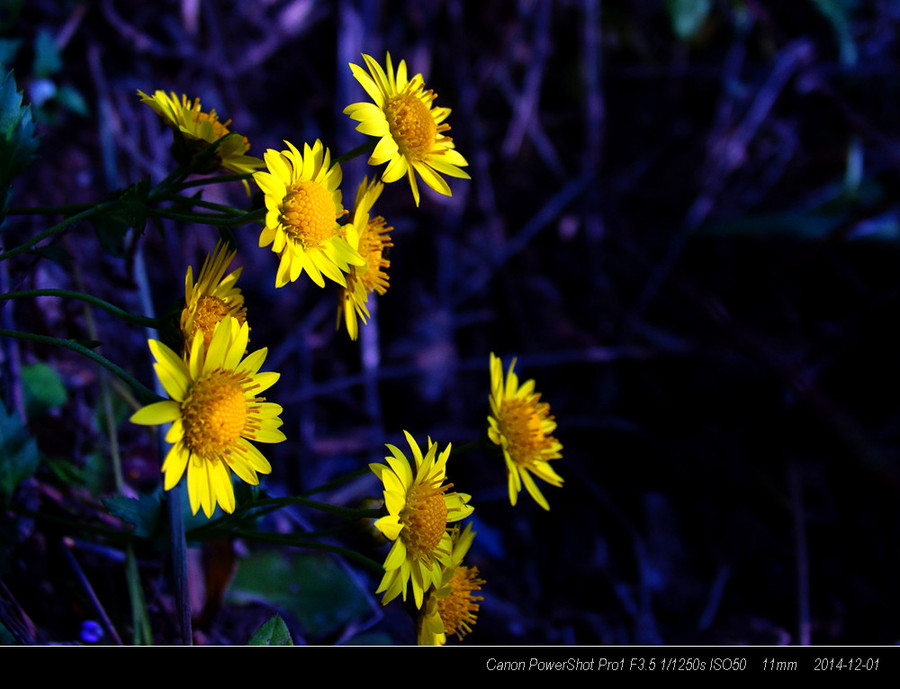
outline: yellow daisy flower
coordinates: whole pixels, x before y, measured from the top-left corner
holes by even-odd
[[[376,592],[384,592],[383,605],[400,595],[406,600],[407,590],[411,584],[416,607],[421,608],[425,592],[433,586],[440,586],[444,568],[450,565],[452,554],[452,540],[446,525],[463,519],[473,512],[473,508],[467,504],[470,498],[467,494],[447,492],[453,484],[444,484],[446,476],[446,465],[451,449],[450,445],[438,455],[437,444],[428,439],[428,448],[424,456],[411,434],[404,432],[414,457],[414,469],[403,452],[393,445],[386,445],[392,456],[386,457],[387,464],[369,464],[370,468],[383,483],[385,504],[388,514],[375,522],[375,526],[393,543],[384,563],[385,574]]]
[[[240,324],[246,321],[246,311],[242,291],[234,286],[241,273],[241,267],[225,276],[225,272],[236,254],[235,250],[228,250],[226,244],[220,240],[211,255],[207,255],[195,284],[193,278],[192,267],[188,267],[185,278],[185,307],[182,312],[180,325],[184,340],[184,351],[188,354],[195,334],[199,331],[203,333],[205,348],[209,348],[215,326],[226,317],[235,317]]]
[[[303,153],[286,141],[289,150],[280,152],[270,149],[264,154],[268,172],[257,172],[252,176],[264,194],[267,211],[266,222],[259,239],[259,247],[272,246],[272,250],[281,257],[276,276],[276,288],[295,281],[305,269],[317,286],[324,287],[323,275],[342,286],[346,286],[345,274],[352,265],[365,265],[365,260],[347,242],[338,219],[346,213],[342,205],[342,196],[339,186],[342,179],[340,164],[331,165],[330,151],[317,139],[312,148],[305,143]]]
[[[478,575],[478,567],[468,567],[460,565],[470,547],[475,535],[469,523],[462,533],[456,528],[453,535],[453,548],[450,566],[444,570],[440,586],[429,592],[419,619],[417,639],[419,645],[444,645],[448,634],[456,634],[459,640],[472,631],[472,626],[476,623],[479,604],[483,597],[473,595],[473,591],[479,591],[484,582]]]
[[[224,122],[220,121],[214,109],[207,112],[202,112],[199,98],[194,99],[192,104],[184,94],[180,100],[174,92],[167,94],[161,90],[156,90],[152,96],[138,90],[141,100],[154,110],[170,128],[182,135],[182,141],[186,144],[185,159],[179,158],[179,162],[185,163],[206,149],[208,145],[218,141],[213,165],[209,169],[201,170],[202,173],[209,173],[220,167],[237,174],[251,173],[256,169],[263,166],[263,160],[246,154],[249,149],[249,143],[246,137],[229,130],[230,119]],[[249,185],[245,182],[245,187],[249,191]]]
[[[367,135],[378,137],[379,141],[368,161],[371,165],[387,164],[381,179],[386,183],[397,181],[406,173],[417,207],[420,199],[415,173],[432,189],[447,196],[451,196],[451,190],[441,175],[469,179],[469,175],[459,168],[469,165],[464,157],[456,151],[452,139],[443,133],[451,129],[445,121],[451,112],[449,108],[431,107],[436,95],[432,90],[424,91],[424,78],[418,73],[409,80],[405,61],[401,61],[395,73],[389,52],[386,55],[386,70],[369,55],[362,55],[368,69],[368,73],[356,64],[349,65],[354,76],[372,99],[372,103],[362,102],[349,105],[343,112],[359,122],[356,130]]]
[[[230,470],[248,484],[258,485],[257,473],[270,474],[271,466],[261,452],[250,442],[277,443],[286,439],[280,429],[282,408],[258,395],[273,385],[281,375],[276,372],[259,373],[267,353],[265,347],[243,357],[248,342],[248,325],[230,316],[216,327],[208,348],[200,331],[194,336],[188,357],[183,358],[159,341],[149,340],[149,346],[156,360],[154,368],[163,387],[171,399],[154,403],[140,409],[130,418],[133,423],[147,425],[171,424],[165,438],[172,446],[162,465],[165,490],[173,489],[187,470],[187,485],[191,509],[195,515],[201,506],[207,517],[211,517],[217,504],[228,513],[234,512],[235,501]]]
[[[371,208],[383,190],[383,183],[374,180],[370,183],[364,178],[357,192],[352,219],[345,227],[347,240],[351,247],[357,250],[366,262],[364,266],[351,266],[347,278],[347,285],[341,291],[338,304],[337,327],[343,319],[352,341],[358,338],[357,316],[365,324],[370,316],[367,306],[368,294],[376,290],[381,296],[387,291],[389,278],[385,270],[391,263],[384,256],[385,249],[393,246],[388,234],[393,228],[387,226],[383,217],[370,218]]]
[[[515,505],[523,483],[534,500],[545,509],[549,511],[549,505],[532,478],[531,473],[554,486],[560,487],[564,481],[549,464],[550,460],[561,458],[562,445],[551,435],[557,425],[549,412],[549,404],[539,402],[540,394],[534,392],[535,380],[529,380],[520,386],[514,370],[515,360],[511,363],[504,383],[501,360],[491,353],[490,358],[491,383],[489,427],[488,432],[490,439],[502,448],[508,475],[508,488],[511,505]]]

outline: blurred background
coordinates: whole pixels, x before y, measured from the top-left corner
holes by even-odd
[[[269,347],[266,369],[282,372],[268,399],[282,403],[288,442],[265,448],[275,470],[261,484],[269,496],[296,495],[384,457],[384,442],[402,445],[402,431],[458,446],[477,440],[487,425],[490,351],[533,380],[558,421],[563,489],[541,485],[552,509],[546,513],[523,492],[516,508],[509,505],[503,461],[481,449],[450,459],[449,480],[473,498],[476,538],[468,558],[486,580],[478,621],[466,644],[895,644],[900,637],[898,473],[900,264],[899,4],[888,0],[509,0],[406,2],[283,0],[127,2],[32,0],[0,3],[0,66],[14,71],[42,134],[38,161],[13,185],[11,206],[92,202],[147,177],[158,182],[172,169],[169,132],[135,92],[161,89],[199,98],[250,140],[252,154],[320,138],[337,155],[365,142],[342,108],[367,98],[347,67],[365,54],[406,60],[451,111],[449,133],[470,164],[471,181],[452,180],[449,199],[425,189],[418,209],[405,181],[387,186],[375,210],[393,227],[389,289],[356,343],[335,328],[336,288],[319,289],[306,278],[275,291],[276,256],[257,247],[257,226],[236,230],[253,347]],[[131,621],[121,550],[101,530],[121,524],[100,500],[113,494],[110,438],[99,421],[99,367],[71,352],[0,340],[5,415],[24,417],[40,463],[6,502],[0,526],[0,607],[6,642],[116,643],[113,627],[127,643]],[[195,643],[242,644],[274,613],[282,615],[296,643],[415,643],[414,626],[399,600],[382,609],[375,576],[343,559],[241,538],[199,544],[190,551]],[[3,289],[80,287],[134,312],[164,312],[183,298],[184,272],[216,244],[215,229],[171,222],[128,237],[116,258],[100,252],[104,236],[89,225],[75,226],[53,245],[70,258],[29,256],[3,268]],[[100,341],[106,356],[152,385],[146,334],[74,302],[43,299],[0,304],[1,327]],[[139,542],[138,557],[155,643],[179,643],[166,542],[151,534]],[[114,400],[127,497],[158,495],[159,459],[150,435],[127,422],[128,396],[120,389]],[[308,509],[271,514],[264,527],[287,535],[326,528],[335,521]],[[318,497],[349,506],[381,493],[375,477],[366,475]],[[203,198],[244,208],[261,202],[236,184],[210,186]],[[20,240],[49,226],[47,217],[9,217],[4,232]],[[364,157],[344,166],[344,197],[349,205],[367,168]],[[360,530],[348,543],[380,562],[386,549]]]

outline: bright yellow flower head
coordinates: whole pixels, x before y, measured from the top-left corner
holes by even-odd
[[[450,127],[445,122],[450,113],[449,108],[431,107],[436,95],[432,90],[424,91],[424,78],[418,73],[409,80],[405,61],[401,61],[395,73],[389,52],[386,54],[386,70],[368,54],[362,56],[368,68],[368,73],[356,64],[350,64],[351,71],[373,101],[354,103],[345,108],[344,113],[358,121],[357,130],[364,134],[380,138],[368,162],[372,165],[387,164],[381,179],[386,183],[394,182],[407,175],[417,206],[420,199],[415,173],[432,189],[447,196],[451,196],[451,190],[441,175],[469,179],[469,175],[459,168],[469,165],[464,157],[456,151],[452,139],[444,134]]]
[[[345,227],[347,240],[351,247],[357,250],[366,263],[362,266],[352,266],[347,276],[347,285],[341,291],[338,306],[338,328],[342,319],[352,340],[356,340],[358,336],[357,316],[365,324],[370,315],[367,306],[368,294],[375,291],[382,295],[387,291],[389,278],[385,270],[391,264],[384,256],[385,248],[393,246],[387,233],[392,230],[381,216],[370,218],[371,208],[383,190],[383,184],[374,179],[370,184],[365,177],[358,189],[351,221]]]
[[[257,172],[252,176],[264,193],[267,211],[266,222],[259,239],[259,247],[272,246],[272,250],[281,257],[276,276],[276,288],[295,281],[305,269],[317,286],[324,287],[323,275],[342,286],[346,286],[345,274],[352,265],[364,265],[365,261],[346,241],[343,229],[337,220],[346,213],[342,205],[342,195],[339,188],[342,178],[340,164],[331,165],[330,151],[317,139],[312,148],[305,143],[303,154],[289,142],[285,142],[289,149],[281,152],[269,149],[264,156],[269,172]]]
[[[226,512],[234,512],[235,501],[230,470],[248,484],[258,485],[257,473],[270,474],[271,466],[261,452],[250,442],[277,443],[286,439],[280,429],[282,408],[258,396],[275,383],[281,375],[275,372],[259,372],[267,353],[265,347],[243,358],[248,340],[248,326],[229,316],[217,326],[209,346],[205,346],[202,333],[195,334],[188,357],[182,358],[159,341],[149,340],[149,346],[156,360],[154,368],[162,386],[171,399],[154,403],[140,409],[130,418],[133,423],[147,425],[171,424],[165,438],[172,446],[163,463],[164,489],[171,490],[187,470],[187,486],[192,511],[195,515],[201,506],[208,518],[212,516],[217,503]]]
[[[247,138],[228,129],[231,119],[221,123],[214,109],[207,112],[202,112],[199,97],[191,103],[185,94],[179,99],[174,92],[167,94],[159,89],[151,96],[139,90],[141,100],[154,110],[174,131],[180,132],[187,146],[188,157],[198,154],[210,144],[218,141],[213,169],[200,171],[211,172],[218,166],[237,174],[247,174],[262,166],[264,162],[258,158],[246,155],[250,145]],[[249,190],[249,184],[244,186]]]
[[[233,316],[242,324],[246,319],[246,312],[242,291],[234,286],[241,273],[241,267],[225,276],[225,272],[236,254],[234,250],[229,251],[225,243],[219,241],[212,254],[207,256],[201,269],[196,284],[193,280],[192,267],[188,267],[185,279],[185,305],[181,317],[181,329],[184,339],[184,348],[185,354],[189,353],[194,334],[199,331],[203,333],[205,347],[209,348],[213,333],[217,324],[227,317]]]
[[[560,487],[564,481],[549,464],[550,460],[561,458],[562,445],[551,434],[556,428],[554,417],[549,414],[549,404],[539,402],[540,394],[534,392],[535,380],[529,380],[520,386],[514,370],[515,360],[511,363],[504,383],[501,360],[491,353],[490,358],[491,383],[489,427],[488,432],[490,439],[502,448],[508,475],[508,486],[510,502],[514,506],[523,483],[534,500],[545,509],[549,510],[549,505],[532,478],[531,473],[554,486]]]
[[[469,523],[462,533],[457,528],[452,535],[453,545],[450,565],[444,569],[440,586],[431,590],[427,596],[418,623],[418,645],[444,645],[448,634],[456,634],[459,640],[472,631],[472,626],[476,623],[479,604],[483,597],[473,595],[473,591],[479,591],[484,582],[478,575],[478,567],[468,567],[460,565],[471,545],[475,535]]]
[[[393,445],[386,445],[392,456],[386,457],[387,464],[369,464],[370,468],[383,483],[385,504],[388,514],[375,522],[375,526],[393,543],[384,564],[385,574],[376,592],[384,592],[383,605],[401,594],[405,602],[408,585],[412,586],[416,607],[421,608],[425,592],[433,586],[440,586],[444,568],[450,565],[452,558],[452,540],[446,525],[463,519],[473,512],[473,508],[467,504],[470,498],[467,494],[447,492],[453,484],[444,484],[446,476],[446,465],[451,449],[450,445],[438,455],[437,444],[428,439],[428,449],[424,456],[410,433],[404,432],[414,457],[414,469],[410,464],[403,452]]]

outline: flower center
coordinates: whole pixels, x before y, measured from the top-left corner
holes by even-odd
[[[475,613],[479,610],[478,602],[484,599],[480,596],[473,596],[472,591],[480,590],[484,581],[478,577],[478,569],[461,566],[454,571],[449,583],[451,591],[447,596],[437,601],[437,609],[445,628],[446,635],[455,634],[460,640],[468,633],[472,631],[471,625],[475,624],[477,618]]]
[[[242,325],[245,320],[245,308],[235,310],[235,305],[213,295],[205,295],[199,298],[194,314],[191,329],[186,340],[189,346],[198,330],[203,332],[206,350],[208,350],[216,325],[229,315],[233,315]]]
[[[196,382],[182,406],[182,417],[187,448],[192,452],[206,459],[215,459],[229,449],[232,444],[240,438],[244,430],[248,415],[247,402],[238,377],[218,369]]]
[[[443,493],[449,486],[437,487],[421,484],[413,487],[407,498],[407,505],[400,515],[400,522],[406,527],[400,531],[408,549],[415,557],[430,556],[440,542],[446,531],[448,511]]]
[[[519,465],[526,466],[541,458],[544,451],[551,450],[553,446],[553,438],[542,431],[542,421],[548,417],[549,405],[545,403],[535,404],[533,399],[522,399],[516,398],[504,401],[498,418],[501,434],[508,440],[508,451],[513,460]]]
[[[359,276],[367,292],[377,290],[380,294],[384,294],[388,287],[388,275],[381,269],[390,267],[390,261],[384,258],[383,254],[385,248],[393,246],[388,235],[384,234],[394,228],[387,227],[383,217],[379,216],[369,221],[359,243],[359,252],[367,263],[367,267],[360,270]]]
[[[303,245],[305,249],[316,248],[334,235],[339,226],[336,222],[337,212],[332,194],[322,185],[310,180],[301,180],[293,184],[288,190],[283,202],[281,219],[289,236]]]
[[[437,126],[429,108],[418,98],[413,93],[405,92],[392,97],[385,105],[385,113],[392,137],[397,143],[403,156],[415,161],[422,160],[433,148],[437,134]]]

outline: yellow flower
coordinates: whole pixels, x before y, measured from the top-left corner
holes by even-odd
[[[561,458],[562,445],[551,434],[556,428],[554,417],[549,414],[549,404],[540,402],[540,394],[534,392],[535,380],[529,380],[520,386],[514,370],[515,360],[511,363],[504,383],[501,361],[491,352],[490,359],[491,383],[489,427],[488,432],[490,439],[502,448],[507,470],[510,503],[514,506],[523,483],[534,500],[545,509],[549,511],[549,505],[532,478],[531,473],[554,486],[560,487],[564,481],[549,464],[549,460]]]
[[[448,634],[456,634],[460,640],[471,631],[477,619],[476,613],[479,609],[479,603],[484,597],[473,595],[473,591],[479,591],[484,582],[478,575],[478,567],[468,567],[460,565],[470,547],[475,535],[469,523],[461,534],[457,528],[453,534],[453,547],[450,566],[444,569],[440,586],[429,592],[418,622],[418,645],[444,645]]]
[[[385,249],[393,245],[388,234],[393,228],[387,226],[383,217],[370,218],[371,207],[383,191],[383,183],[374,180],[370,183],[364,178],[358,189],[351,221],[345,227],[347,240],[351,247],[357,250],[366,263],[362,266],[352,266],[347,276],[347,285],[342,289],[338,304],[337,323],[339,328],[342,317],[351,339],[356,340],[358,336],[357,316],[365,323],[370,316],[367,306],[368,294],[376,290],[382,296],[388,289],[388,274],[383,270],[390,266],[390,261],[384,257]]]
[[[175,139],[186,145],[184,150],[185,156],[179,158],[179,162],[186,163],[206,149],[208,145],[218,141],[212,167],[199,171],[205,173],[211,172],[220,167],[237,174],[251,173],[257,168],[262,167],[263,161],[256,157],[245,155],[249,149],[249,143],[246,137],[229,130],[230,120],[221,122],[213,108],[208,113],[202,111],[199,98],[194,99],[192,104],[184,94],[180,100],[174,92],[167,94],[161,90],[156,90],[152,96],[138,90],[141,100],[154,110],[174,132],[181,134],[181,139]],[[244,181],[245,188],[249,191],[249,185]]]
[[[448,197],[452,192],[441,174],[469,180],[469,175],[459,168],[469,165],[464,157],[456,151],[452,139],[444,134],[450,127],[445,122],[450,113],[449,108],[431,107],[436,95],[432,90],[424,91],[424,79],[420,73],[408,80],[406,61],[401,61],[395,74],[392,64],[390,53],[386,53],[386,70],[369,55],[362,55],[370,73],[355,64],[350,64],[351,72],[372,99],[372,103],[362,102],[349,105],[343,112],[359,122],[357,132],[380,138],[368,162],[372,165],[387,164],[381,179],[386,183],[394,182],[407,175],[416,204],[420,199],[415,173],[432,189]]]
[[[184,340],[184,353],[188,354],[195,333],[199,331],[203,333],[205,346],[208,350],[216,325],[228,316],[236,317],[240,324],[246,321],[246,312],[242,291],[234,286],[241,273],[241,267],[225,276],[225,272],[236,254],[234,250],[227,250],[225,242],[219,241],[212,254],[207,256],[201,269],[196,284],[193,280],[192,267],[188,267],[185,279],[185,307],[182,312],[180,325]]]
[[[337,220],[346,213],[341,203],[342,195],[339,186],[342,179],[340,164],[331,165],[330,151],[317,139],[312,148],[305,143],[303,153],[290,143],[285,141],[289,149],[281,152],[269,149],[264,156],[269,172],[257,172],[252,176],[264,193],[267,211],[266,222],[259,239],[259,247],[272,246],[272,250],[281,257],[276,276],[276,288],[295,281],[305,269],[317,286],[324,287],[323,274],[342,286],[346,286],[345,274],[351,265],[364,265],[365,261],[346,241],[343,230]]]
[[[428,439],[428,449],[424,456],[411,434],[404,432],[413,454],[415,468],[411,466],[403,452],[393,445],[386,445],[392,456],[386,457],[387,464],[369,464],[370,468],[383,483],[385,504],[388,514],[375,522],[375,526],[393,543],[384,563],[385,574],[376,592],[384,592],[383,605],[400,595],[406,600],[408,585],[412,587],[416,607],[421,608],[425,592],[433,586],[440,586],[443,570],[451,563],[452,541],[446,525],[463,519],[473,512],[473,508],[467,504],[470,498],[467,494],[447,492],[453,484],[444,484],[446,476],[446,465],[451,449],[450,445],[438,455],[437,444]]]
[[[230,316],[216,327],[209,347],[205,346],[202,333],[195,334],[188,357],[181,358],[167,346],[154,340],[148,342],[156,361],[154,368],[163,387],[171,399],[154,403],[140,409],[130,418],[133,423],[147,425],[171,424],[165,438],[172,446],[163,463],[164,487],[167,491],[175,486],[187,470],[187,485],[191,508],[195,515],[201,506],[207,517],[212,517],[217,502],[225,512],[234,512],[235,501],[230,470],[250,485],[258,485],[257,473],[270,474],[271,466],[261,452],[250,442],[277,443],[286,439],[280,429],[282,407],[257,396],[273,385],[281,375],[276,372],[259,373],[267,353],[265,347],[243,358],[248,339],[248,325]]]

